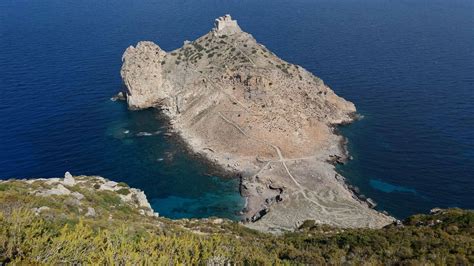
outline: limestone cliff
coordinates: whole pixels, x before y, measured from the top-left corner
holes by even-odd
[[[335,158],[344,159],[346,155],[341,144],[342,138],[334,133],[334,125],[350,122],[356,110],[354,104],[338,96],[320,79],[301,67],[282,60],[259,43],[249,34],[241,30],[236,21],[228,15],[216,19],[214,28],[207,34],[191,42],[186,41],[182,47],[168,53],[152,42],[140,42],[134,47],[129,47],[124,53],[121,74],[127,90],[126,95],[130,109],[158,108],[170,119],[173,130],[179,134],[194,152],[201,154],[225,169],[240,174],[242,179],[241,192],[248,200],[245,217],[249,227],[265,230],[293,229],[305,220],[312,219],[319,223],[348,227],[380,227],[391,222],[392,218],[369,208],[367,203],[359,200],[347,187],[330,162]]]

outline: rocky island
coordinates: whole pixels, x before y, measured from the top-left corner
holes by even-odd
[[[347,156],[343,143],[343,138],[336,133],[335,126],[353,121],[356,110],[354,104],[338,96],[321,80],[300,66],[282,60],[254,39],[251,34],[244,32],[229,14],[216,19],[214,28],[208,33],[193,41],[185,41],[183,47],[167,53],[153,42],[143,41],[126,49],[122,59],[123,63],[121,74],[126,89],[125,94],[129,109],[157,108],[169,119],[172,131],[181,137],[193,153],[199,154],[225,171],[238,175],[241,179],[241,193],[247,200],[244,217],[249,227],[262,230],[284,230],[297,228],[303,221],[310,219],[322,224],[344,227],[366,227],[377,228],[391,223],[393,218],[370,208],[370,202],[361,200],[345,185],[344,178],[335,171],[334,163],[343,161]]]

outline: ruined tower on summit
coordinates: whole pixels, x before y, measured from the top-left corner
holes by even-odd
[[[231,35],[238,32],[242,32],[236,20],[233,20],[229,14],[223,15],[225,16],[220,17],[215,20],[214,34],[217,36],[227,35]]]

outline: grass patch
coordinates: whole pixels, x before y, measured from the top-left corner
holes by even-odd
[[[130,190],[127,188],[122,188],[116,191],[116,192],[121,195],[126,195],[130,194]]]

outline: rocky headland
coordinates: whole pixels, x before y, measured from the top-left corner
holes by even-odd
[[[248,227],[266,231],[293,230],[306,220],[313,220],[317,223],[341,227],[364,227],[379,228],[391,223],[394,219],[371,208],[372,202],[359,199],[336,171],[334,164],[345,160],[347,156],[342,137],[336,133],[335,126],[353,121],[356,111],[354,104],[338,96],[321,80],[300,66],[282,60],[241,29],[235,20],[227,15],[216,19],[214,28],[208,33],[193,41],[185,41],[182,47],[168,53],[152,42],[144,41],[127,48],[123,56],[121,75],[126,89],[124,93],[130,109],[158,108],[169,120],[173,131],[182,138],[192,152],[201,155],[224,170],[238,175],[241,179],[241,193],[247,201],[243,217]]]

